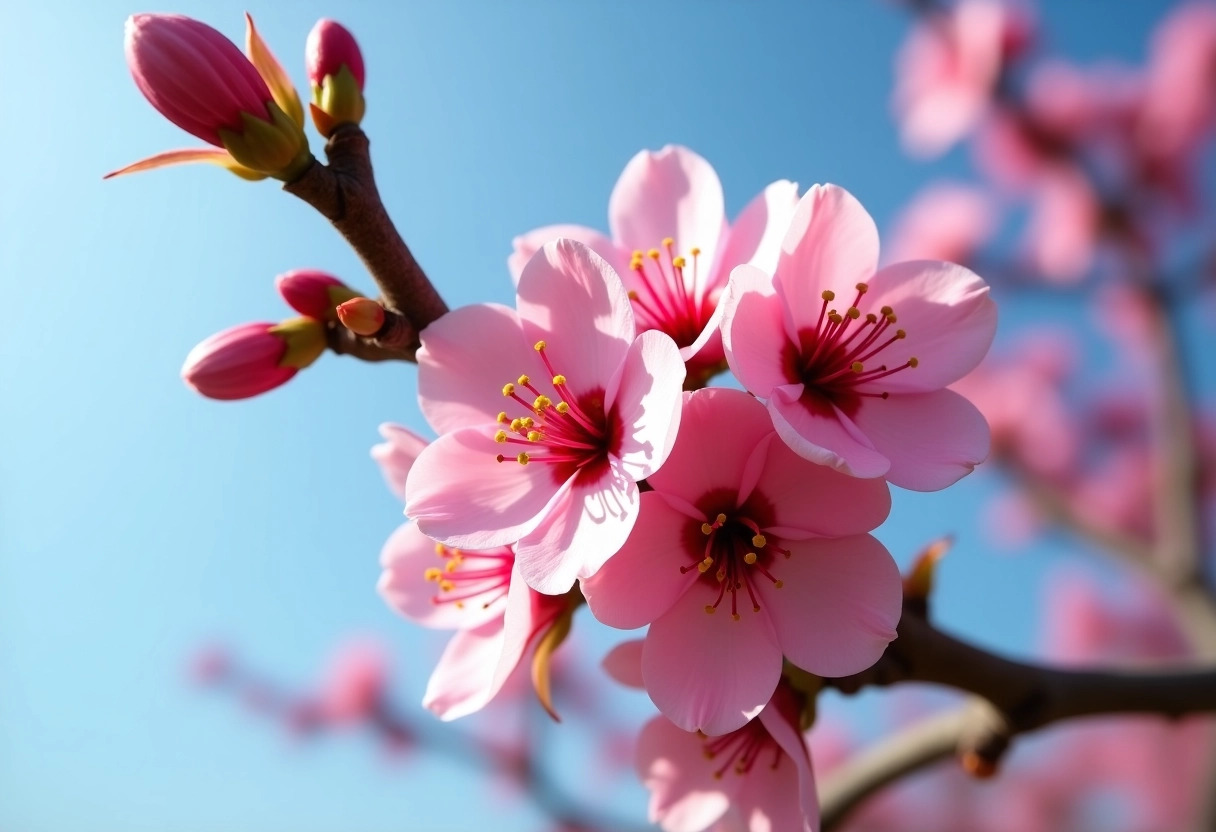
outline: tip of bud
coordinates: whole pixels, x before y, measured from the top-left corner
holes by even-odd
[[[300,269],[287,272],[278,276],[275,281],[276,289],[287,304],[298,313],[319,320],[336,320],[335,306],[351,299],[361,296],[332,275],[318,270]]]
[[[356,297],[339,304],[335,308],[336,315],[341,323],[357,335],[368,337],[376,335],[384,325],[385,319],[385,310],[377,301],[363,297]]]

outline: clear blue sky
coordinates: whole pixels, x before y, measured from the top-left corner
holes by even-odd
[[[305,684],[330,646],[351,631],[378,633],[394,650],[403,704],[417,702],[439,641],[393,617],[374,593],[379,546],[401,515],[366,453],[384,419],[424,427],[415,405],[415,370],[327,356],[281,391],[233,406],[193,396],[177,378],[182,359],[198,339],[237,322],[286,316],[271,279],[291,267],[319,267],[370,289],[355,257],[322,219],[271,183],[251,185],[212,168],[174,169],[103,183],[101,174],[153,152],[196,143],[159,117],[136,91],[123,62],[122,21],[138,8],[113,0],[18,2],[7,4],[0,45],[5,62],[5,127],[0,137],[0,285],[9,310],[0,338],[0,824],[5,832],[348,830],[534,828],[536,818],[460,792],[457,772],[443,767],[384,769],[370,744],[350,737],[299,754],[273,727],[248,717],[231,701],[201,695],[183,683],[182,662],[199,643],[220,636],[279,678]],[[368,68],[366,127],[388,209],[451,305],[512,298],[505,260],[513,234],[562,220],[604,228],[608,193],[625,162],[639,149],[686,143],[718,167],[731,213],[774,178],[838,182],[853,191],[885,227],[901,204],[934,174],[967,171],[965,153],[926,167],[902,157],[888,112],[892,55],[908,24],[903,12],[877,0],[793,2],[391,2],[302,0],[249,7],[267,40],[301,85],[303,40],[318,16],[337,16],[362,42]],[[943,570],[940,618],[946,624],[1002,649],[1031,650],[1047,549],[1017,559],[991,553],[975,518],[993,479],[980,476],[936,496],[900,493],[881,537],[902,562],[926,540],[954,530],[961,543]],[[1164,3],[1069,0],[1042,12],[1055,44],[1083,60],[1110,54],[1136,61]],[[243,3],[200,0],[175,7],[241,39]],[[1064,307],[1003,309],[1002,338],[1038,316],[1069,320]]]

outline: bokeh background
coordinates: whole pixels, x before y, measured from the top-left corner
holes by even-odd
[[[198,340],[233,323],[287,317],[272,278],[287,269],[316,266],[370,291],[358,260],[312,209],[266,182],[251,185],[211,167],[180,168],[103,182],[102,174],[148,154],[194,142],[154,113],[133,86],[122,56],[122,23],[137,8],[111,0],[7,3],[0,47],[5,59],[5,124],[0,140],[0,287],[7,311],[0,339],[0,829],[10,832],[253,830],[537,829],[545,821],[525,799],[454,761],[419,753],[389,754],[369,731],[305,737],[238,696],[208,695],[190,680],[191,658],[206,645],[223,645],[285,691],[315,686],[332,651],[353,635],[383,644],[396,706],[426,720],[417,703],[443,639],[396,617],[374,593],[380,545],[402,516],[367,452],[384,420],[427,431],[415,404],[415,369],[327,355],[285,387],[252,401],[221,404],[195,396],[177,378],[183,357]],[[263,35],[303,90],[303,41],[317,17],[335,16],[358,36],[367,62],[368,130],[382,195],[403,234],[450,304],[513,300],[505,263],[513,235],[556,221],[605,228],[608,195],[625,162],[639,150],[679,142],[703,154],[719,170],[731,215],[773,179],[840,183],[860,198],[885,230],[923,184],[938,176],[975,177],[965,148],[926,165],[902,151],[890,110],[894,54],[910,25],[909,13],[889,2],[840,2],[389,2],[300,0],[249,6]],[[935,614],[943,626],[1006,654],[1032,656],[1044,646],[1043,600],[1063,563],[1108,583],[1121,581],[1069,538],[1051,535],[1014,549],[991,507],[1002,480],[985,470],[937,495],[896,491],[892,517],[877,533],[903,565],[928,541],[952,532],[957,546],[941,567]],[[1042,3],[1038,16],[1048,46],[1077,60],[1144,61],[1146,36],[1171,5],[1163,1]],[[641,820],[646,794],[640,786],[589,761],[606,749],[577,726],[544,727],[526,698],[487,719],[522,720],[542,732],[558,779]],[[1078,334],[1082,364],[1098,377],[1112,370],[1111,348],[1075,295],[999,292],[1002,346],[1027,327],[1053,323]],[[575,625],[580,684],[559,690],[558,708],[582,695],[634,727],[651,713],[644,696],[611,689],[594,664],[622,636],[581,615]],[[1203,306],[1198,302],[1186,325],[1193,380],[1210,396],[1216,372]],[[183,0],[172,9],[204,20],[241,42],[245,3]],[[853,705],[828,696],[827,713],[864,739],[883,696],[869,693]]]

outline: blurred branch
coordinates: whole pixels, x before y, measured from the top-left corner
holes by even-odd
[[[412,356],[418,345],[417,333],[448,311],[446,305],[400,235],[382,203],[374,178],[367,135],[356,125],[344,124],[337,128],[325,146],[329,166],[315,160],[299,179],[284,185],[283,189],[309,203],[331,222],[357,253],[380,289],[383,304],[387,310],[401,314],[411,326],[394,328],[390,333],[379,333],[372,343],[388,351],[395,351]],[[347,354],[364,356],[352,349]]]

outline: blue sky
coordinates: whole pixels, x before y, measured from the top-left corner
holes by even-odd
[[[374,594],[379,546],[401,515],[367,455],[379,422],[393,419],[421,429],[413,366],[372,366],[328,355],[282,390],[246,403],[218,404],[190,394],[177,377],[183,356],[203,336],[241,321],[287,317],[271,281],[286,269],[316,266],[370,290],[358,261],[320,216],[270,183],[251,185],[212,168],[181,168],[103,183],[101,174],[153,152],[196,143],[157,115],[133,87],[122,57],[122,21],[139,9],[111,0],[16,2],[0,34],[7,66],[6,129],[0,133],[0,285],[11,309],[0,338],[0,824],[6,832],[258,830],[534,828],[535,817],[459,791],[462,774],[441,764],[385,769],[369,743],[343,738],[301,753],[269,725],[246,716],[232,701],[200,695],[182,681],[184,660],[199,643],[221,637],[276,677],[304,685],[333,644],[352,631],[377,634],[392,646],[403,705],[418,701],[437,641],[394,617]],[[605,227],[608,194],[623,165],[636,151],[673,142],[691,146],[717,166],[732,214],[771,180],[832,181],[851,189],[885,227],[901,204],[933,175],[968,171],[964,152],[929,166],[907,161],[898,148],[888,110],[892,55],[908,24],[901,10],[877,0],[794,2],[411,3],[302,1],[249,7],[267,41],[303,87],[302,43],[317,17],[336,16],[357,35],[368,64],[366,127],[388,209],[451,306],[512,298],[505,262],[513,235],[553,221]],[[975,517],[994,480],[981,475],[940,495],[897,494],[892,518],[879,534],[901,562],[928,539],[954,531],[960,544],[942,571],[940,619],[986,644],[1022,653],[1032,649],[1043,571],[1060,556],[1046,547],[1016,558],[992,553]],[[1071,0],[1042,12],[1054,45],[1082,60],[1108,55],[1140,60],[1145,34],[1166,3]],[[241,40],[245,5],[216,0],[176,6]],[[1004,305],[1001,339],[1031,320],[1077,321],[1066,304]],[[600,632],[589,639],[599,649],[617,636]]]

